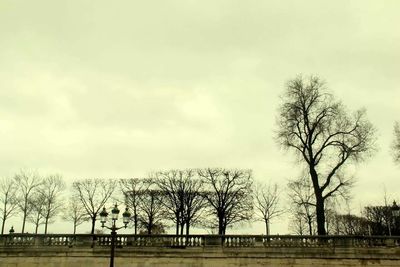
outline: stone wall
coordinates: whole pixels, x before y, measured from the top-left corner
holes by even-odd
[[[303,266],[400,266],[400,249],[396,247],[390,248],[342,248],[338,249],[316,248],[229,248],[215,247],[193,248],[160,248],[116,248],[115,266],[122,267],[144,267],[149,266],[190,267],[259,266],[269,267],[276,266],[294,267]],[[109,260],[110,250],[105,248],[86,249],[82,248],[40,248],[29,247],[25,248],[3,248],[0,252],[0,267],[6,266],[21,267],[88,267],[109,266]]]
[[[271,267],[282,266],[286,267],[325,266],[346,266],[350,267],[367,266],[400,266],[400,237],[345,237],[269,236],[194,236],[187,238],[166,236],[123,236],[118,239],[115,258],[115,267],[141,267],[156,266],[179,267],[217,267],[256,266]],[[8,236],[0,236],[0,267],[6,266],[21,267],[88,267],[109,266],[110,248],[109,236],[105,235],[98,236],[82,235],[71,236],[51,235],[20,235]]]

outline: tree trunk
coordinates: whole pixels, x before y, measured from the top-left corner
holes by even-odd
[[[4,233],[5,221],[3,220],[2,222],[1,235],[5,234]]]
[[[322,196],[322,192],[320,188],[318,177],[318,175],[315,169],[315,165],[312,163],[310,163],[310,174],[312,181],[313,187],[316,200],[316,206],[317,226],[317,231],[318,235],[326,235],[325,224],[325,216],[324,203],[324,199]]]
[[[317,229],[318,235],[326,235],[325,222],[324,200],[322,197],[322,195],[317,195],[316,198],[316,206],[317,224]]]
[[[225,221],[223,221],[222,228],[222,235],[225,235],[226,233],[226,231],[227,225]]]
[[[148,235],[151,235],[152,234],[153,222],[152,218],[149,218],[148,229]]]
[[[26,211],[24,211],[23,217],[22,228],[21,233],[24,233],[25,229],[26,215],[27,217]]]
[[[266,234],[268,237],[270,234],[269,223],[268,219],[265,219]]]
[[[93,236],[95,229],[96,216],[92,217],[92,224],[91,233]]]
[[[4,210],[2,222],[1,235],[5,234],[4,233],[4,230],[6,218],[6,213],[4,208]]]
[[[180,235],[179,234],[179,216],[177,216],[176,219],[176,236]]]
[[[76,230],[77,226],[75,222],[74,224],[73,229],[73,234],[75,235],[76,234]]]
[[[312,228],[312,221],[310,217],[308,215],[308,220],[307,218],[309,229],[309,235],[313,235]]]
[[[137,235],[138,221],[138,217],[135,211],[134,218],[134,234]]]
[[[189,220],[186,224],[186,236],[190,235],[189,234],[190,223]]]
[[[184,224],[181,224],[180,227],[180,235],[183,236],[184,228]]]
[[[223,229],[223,218],[224,217],[220,216],[218,218],[219,223],[218,221],[218,233],[219,235],[223,235],[224,234]]]
[[[45,226],[44,234],[47,234],[48,222],[48,218],[46,215]]]
[[[23,213],[23,217],[22,228],[21,233],[24,233],[25,229],[25,224],[26,222],[27,212],[28,201],[25,195],[24,202]]]

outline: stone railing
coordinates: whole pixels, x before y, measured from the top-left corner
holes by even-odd
[[[227,235],[223,236],[213,235],[191,235],[187,236],[165,235],[125,235],[121,234],[116,236],[116,247],[174,247],[178,248],[195,247],[215,247],[217,246],[229,248],[242,247],[242,248],[251,247],[318,247],[400,247],[400,236],[304,236],[282,235],[272,235],[268,236],[260,235]],[[5,235],[0,235],[0,247],[61,247],[103,247],[110,246],[111,242],[111,235],[101,235],[79,234],[74,235],[66,234],[7,234]]]

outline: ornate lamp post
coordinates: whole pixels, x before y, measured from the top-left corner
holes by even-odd
[[[126,228],[129,222],[131,215],[127,207],[124,213],[123,214],[122,213],[124,226],[120,227],[116,227],[116,222],[118,219],[118,215],[120,211],[117,206],[117,204],[116,203],[114,207],[111,211],[111,227],[105,226],[105,224],[107,221],[108,213],[104,206],[102,211],[100,214],[100,219],[102,224],[102,228],[106,228],[110,230],[111,230],[111,248],[110,263],[110,267],[114,267],[114,261],[115,241],[117,232],[116,231],[123,228]]]
[[[394,227],[392,228],[396,229],[396,221],[399,216],[400,216],[400,207],[395,203],[397,202],[393,201],[393,206],[392,204],[391,210],[393,218],[393,225]]]
[[[393,201],[393,204],[391,208],[393,217],[399,217],[400,215],[400,207],[395,203],[397,202]]]

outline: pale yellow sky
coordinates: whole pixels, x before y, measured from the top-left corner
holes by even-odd
[[[1,0],[0,8],[0,176],[11,176],[21,168],[37,169],[41,173],[59,172],[68,180],[90,177],[122,177],[143,176],[149,171],[162,169],[216,166],[254,169],[255,178],[273,181],[285,186],[287,179],[299,173],[293,155],[280,151],[273,139],[279,96],[283,91],[285,82],[300,73],[320,75],[336,95],[352,110],[365,107],[372,122],[378,130],[378,142],[380,149],[370,161],[359,166],[354,174],[358,181],[354,190],[353,207],[381,201],[384,183],[390,196],[400,200],[400,168],[395,166],[389,153],[394,120],[400,120],[400,15],[400,1],[232,1],[99,1],[29,1]]]

